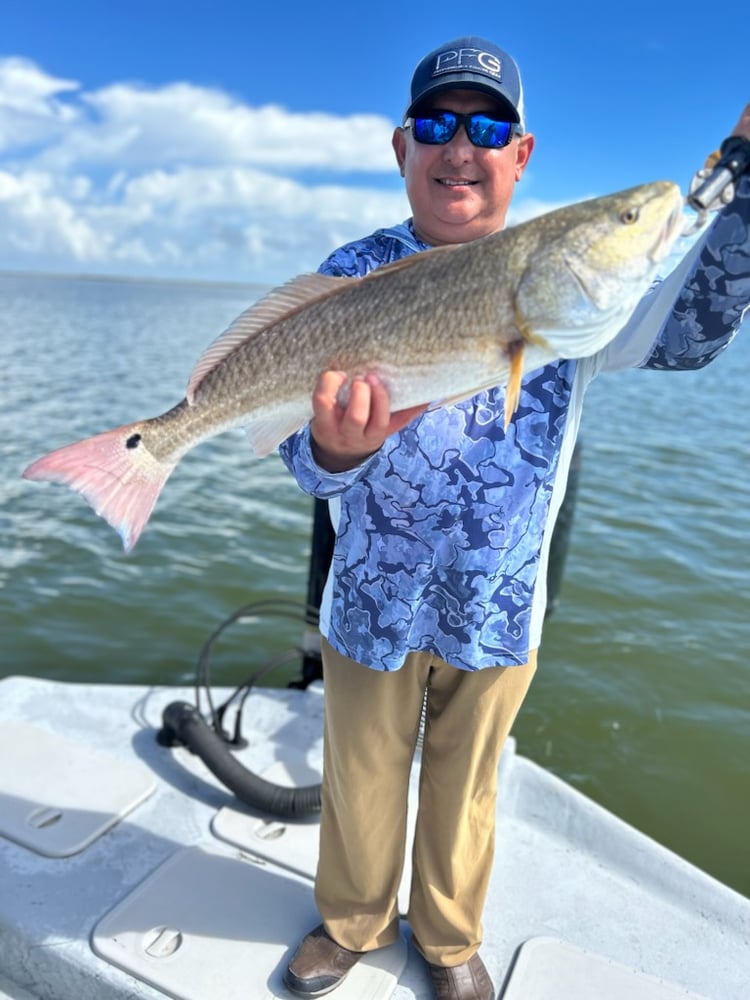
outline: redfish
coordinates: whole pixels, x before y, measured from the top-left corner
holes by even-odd
[[[204,440],[236,426],[245,426],[256,454],[266,455],[311,418],[311,393],[320,372],[331,369],[346,372],[350,380],[375,372],[388,388],[393,411],[423,404],[442,405],[469,397],[486,387],[506,385],[506,428],[517,405],[522,375],[556,358],[580,358],[599,351],[616,335],[654,278],[658,264],[669,253],[683,226],[682,195],[672,182],[656,182],[604,197],[574,204],[473,242],[431,249],[380,268],[360,279],[305,274],[274,290],[243,313],[203,354],[192,373],[184,400],[160,416],[114,429],[52,452],[32,463],[23,474],[27,479],[59,482],[82,494],[121,536],[126,552],[135,545],[171,472],[185,453]]]

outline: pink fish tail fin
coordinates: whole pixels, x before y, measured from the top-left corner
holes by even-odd
[[[82,495],[99,515],[103,517],[120,535],[126,552],[133,548],[147,522],[160,493],[175,464],[160,461],[149,452],[142,438],[143,423],[123,426],[56,450],[35,461],[22,473],[25,479],[61,483]]]

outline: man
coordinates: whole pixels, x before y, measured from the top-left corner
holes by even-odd
[[[598,371],[637,366],[667,369],[699,368],[720,352],[736,331],[750,299],[750,179],[743,177],[734,200],[673,275],[646,296],[616,340],[592,359],[558,361],[524,377],[519,408],[505,433],[502,386],[454,406],[391,413],[386,389],[374,375],[354,382],[345,408],[336,402],[344,373],[322,372],[315,390],[311,425],[282,444],[281,454],[304,490],[329,500],[337,541],[321,612],[325,708],[323,791],[316,901],[324,922],[304,939],[286,970],[285,983],[298,997],[322,996],[335,988],[364,952],[392,943],[400,932],[397,898],[405,848],[407,787],[423,704],[426,714],[408,918],[415,946],[425,958],[437,1000],[492,1000],[494,988],[479,954],[482,911],[492,864],[499,752],[532,680],[541,633],[549,540],[564,491],[586,384]],[[320,268],[323,273],[355,276],[428,247],[473,240],[503,228],[510,199],[535,146],[525,127],[521,79],[513,59],[491,42],[469,36],[443,45],[426,56],[415,69],[404,124],[394,132],[393,145],[414,216],[409,221],[338,249]],[[750,104],[735,132],[750,139]]]

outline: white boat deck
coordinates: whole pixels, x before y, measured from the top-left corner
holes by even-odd
[[[13,676],[0,681],[0,1000],[161,1000],[263,1000],[289,997],[280,975],[299,938],[317,921],[312,890],[318,824],[266,818],[243,806],[185,749],[168,750],[155,742],[164,706],[175,700],[193,701],[193,689],[76,685]],[[750,902],[648,839],[525,758],[518,756],[511,741],[501,760],[496,860],[486,909],[483,955],[501,1000],[747,1000],[750,995]],[[257,689],[246,704],[244,734],[251,743],[238,757],[252,770],[280,783],[286,773],[299,785],[319,780],[323,699],[318,685],[306,691]],[[405,923],[403,941],[359,964],[334,996],[339,1000],[429,1000],[431,992],[423,962],[412,946]]]

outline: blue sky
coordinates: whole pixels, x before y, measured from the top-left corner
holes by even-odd
[[[275,283],[316,266],[334,246],[409,214],[390,148],[390,135],[404,108],[411,69],[427,50],[458,35],[474,33],[494,39],[517,58],[524,76],[528,125],[538,140],[531,164],[516,193],[511,223],[561,204],[664,177],[686,186],[693,172],[731,129],[750,96],[747,5],[733,0],[715,6],[667,0],[632,0],[611,11],[605,2],[500,4],[496,0],[311,4],[229,2],[34,2],[3,3],[0,15],[0,269],[112,274]]]

